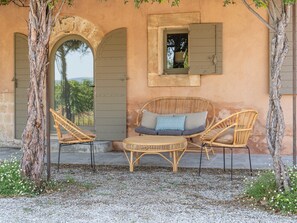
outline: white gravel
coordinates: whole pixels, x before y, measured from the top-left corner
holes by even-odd
[[[197,169],[179,169],[179,173],[172,173],[170,168],[151,168],[137,167],[134,173],[130,173],[127,167],[97,167],[97,172],[93,172],[76,167],[71,169],[64,167],[59,173],[53,172],[53,179],[66,179],[70,177],[81,182],[89,182],[95,187],[87,191],[62,191],[31,198],[0,198],[0,222],[10,223],[21,222],[104,222],[119,222],[123,223],[142,222],[179,222],[192,223],[209,222],[223,223],[242,222],[256,223],[274,222],[278,223],[297,222],[297,216],[284,216],[250,206],[239,201],[238,197],[244,192],[244,177],[248,176],[247,172],[238,171],[231,182],[229,173],[224,174],[217,170],[203,170],[202,175],[198,176]]]

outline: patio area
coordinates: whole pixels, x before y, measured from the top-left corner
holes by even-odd
[[[64,190],[35,197],[1,198],[0,207],[1,212],[0,222],[84,222],[118,222],[122,223],[139,222],[152,222],[156,223],[171,222],[252,222],[275,222],[292,223],[297,221],[297,217],[277,214],[254,206],[250,203],[241,198],[245,189],[245,180],[250,178],[248,171],[249,167],[247,154],[234,154],[234,169],[241,169],[234,171],[233,181],[231,181],[229,171],[225,173],[221,169],[223,164],[222,155],[217,153],[208,160],[203,158],[203,167],[202,174],[198,178],[199,153],[187,153],[182,159],[177,173],[173,173],[171,165],[158,156],[149,154],[141,159],[140,166],[136,166],[133,173],[129,172],[129,165],[123,152],[116,152],[96,153],[96,172],[90,168],[90,154],[86,152],[68,152],[61,153],[61,164],[85,164],[83,165],[69,165],[61,166],[60,172],[57,172],[57,165],[52,166],[52,178],[58,180],[72,179],[76,181],[90,186],[89,190]],[[252,154],[253,170],[270,168],[270,155],[258,155]],[[0,148],[0,160],[21,156],[20,150],[15,148]],[[57,152],[52,152],[52,163],[57,163]],[[227,169],[230,164],[230,155],[226,155]],[[291,157],[285,155],[284,161],[291,163]]]
[[[97,166],[103,165],[112,166],[121,166],[126,167],[127,171],[129,171],[129,165],[124,153],[119,151],[120,152],[99,152],[95,153],[95,161]],[[84,152],[78,152],[66,151],[62,149],[61,154],[61,164],[81,164],[90,165],[90,155],[88,151]],[[254,170],[261,169],[270,169],[272,164],[271,156],[268,154],[251,154],[252,161],[252,165]],[[171,165],[161,157],[157,155],[147,155],[142,158],[140,162],[140,166],[153,167],[166,167],[171,168]],[[178,168],[197,168],[197,172],[199,167],[199,163],[200,153],[186,153],[182,158],[179,163]],[[211,155],[208,161],[203,154],[202,164],[202,168],[217,168],[221,169],[223,166],[223,153],[216,153],[215,155]],[[234,154],[234,169],[249,169],[248,156],[247,154]],[[20,157],[21,153],[20,149],[16,148],[0,148],[0,160],[7,159],[11,157]],[[54,150],[51,154],[51,164],[57,164],[58,156],[58,152]],[[283,156],[283,160],[287,165],[292,166],[292,155],[288,156]],[[226,168],[228,169],[230,166],[230,155],[226,149]],[[137,165],[134,170],[137,171],[138,167]]]

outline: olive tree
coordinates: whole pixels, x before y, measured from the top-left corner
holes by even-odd
[[[10,4],[14,4],[20,7],[26,7],[29,9],[28,24],[28,38],[29,54],[30,76],[30,82],[28,96],[28,116],[26,125],[22,135],[22,146],[23,154],[21,162],[21,167],[23,176],[27,177],[33,181],[38,186],[41,184],[44,165],[44,158],[46,149],[45,140],[45,134],[46,130],[44,108],[45,110],[44,93],[44,88],[49,62],[49,41],[52,30],[56,20],[60,14],[62,9],[65,4],[72,4],[72,0],[0,0],[0,5],[3,6]],[[156,2],[160,3],[165,0],[134,0],[135,5],[138,6],[142,3],[147,2]],[[177,4],[178,0],[169,0],[173,6]],[[128,2],[127,0],[123,0],[124,4]]]
[[[38,187],[41,183],[44,164],[43,161],[45,154],[45,132],[46,128],[45,124],[44,103],[44,85],[49,63],[49,41],[53,25],[63,6],[66,3],[71,4],[70,0],[1,0],[0,5],[6,5],[12,3],[21,7],[26,7],[29,9],[28,28],[29,66],[30,64],[30,79],[28,95],[28,115],[26,125],[22,135],[22,146],[23,154],[21,162],[21,166],[22,174],[32,180]]]
[[[281,96],[280,92],[281,82],[281,74],[280,72],[289,48],[288,39],[286,35],[286,28],[290,20],[292,6],[295,4],[296,0],[241,0],[248,10],[256,16],[272,33],[270,63],[270,80],[271,80],[269,92],[269,107],[266,122],[266,131],[268,148],[273,160],[273,167],[274,169],[276,182],[279,190],[289,191],[291,186],[290,180],[285,166],[281,158],[281,151],[285,128],[283,112],[281,104]],[[263,8],[267,11],[269,19],[266,19],[259,14],[257,10],[259,8]],[[235,0],[224,0],[224,5],[235,4]]]

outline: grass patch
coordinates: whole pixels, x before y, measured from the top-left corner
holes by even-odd
[[[6,160],[1,163],[0,164],[0,196],[31,196],[39,194],[39,190],[33,183],[26,179],[23,179],[21,175],[20,166],[20,162],[16,159],[14,158],[10,160]]]
[[[291,182],[291,190],[288,192],[282,192],[278,191],[275,180],[275,176],[272,171],[264,172],[260,173],[253,181],[248,184],[246,191],[246,195],[250,198],[258,203],[258,204],[263,205],[276,212],[279,212],[287,214],[297,214],[297,170],[289,169],[288,171]]]
[[[20,167],[20,163],[21,162],[14,158],[13,159],[4,161],[0,163],[0,197],[5,197],[28,196],[36,196],[44,193],[63,192],[76,193],[85,191],[95,188],[94,184],[86,182],[80,183],[82,182],[77,182],[74,178],[70,176],[66,176],[66,179],[57,181],[55,180],[47,181],[43,181],[40,187],[36,187],[33,182],[27,179],[24,179],[21,175]]]

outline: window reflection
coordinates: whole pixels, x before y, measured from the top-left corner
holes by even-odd
[[[168,69],[181,68],[188,68],[188,33],[169,33],[171,34],[167,34],[166,53],[166,68]]]
[[[60,111],[63,115],[78,125],[90,126],[94,126],[94,99],[93,66],[93,55],[91,50],[87,44],[79,40],[70,40],[63,43],[57,50],[55,57],[55,109]]]

